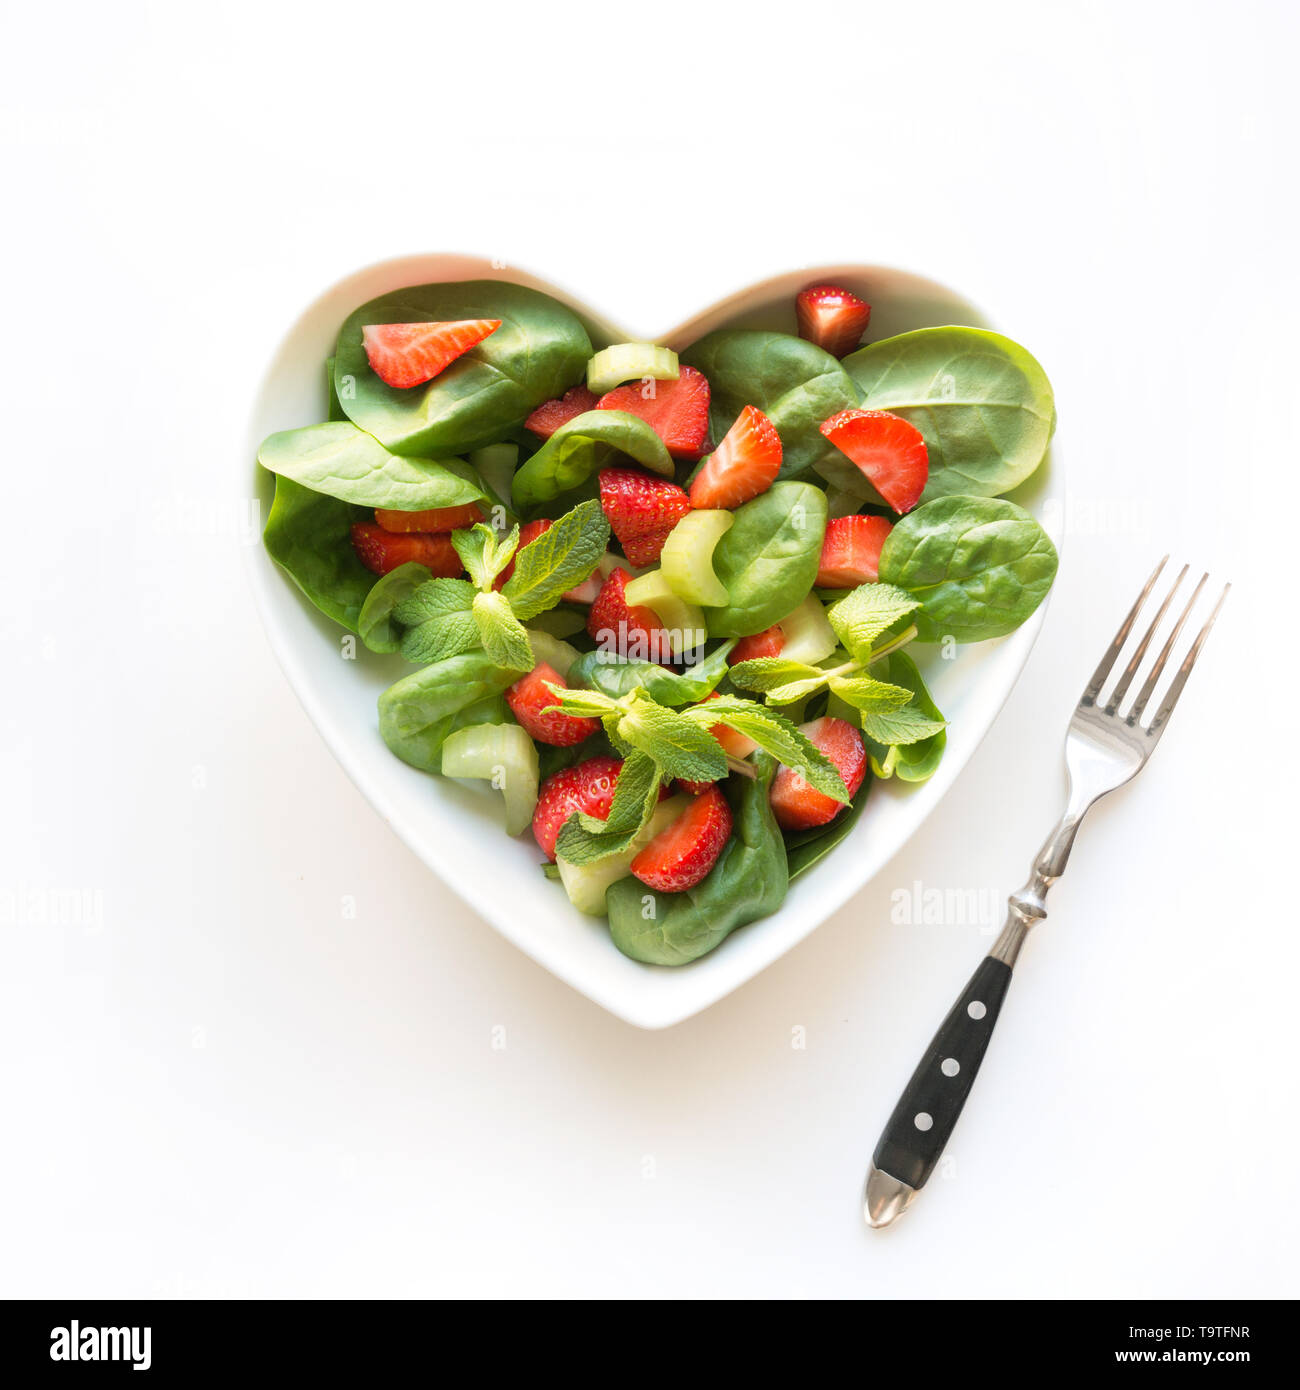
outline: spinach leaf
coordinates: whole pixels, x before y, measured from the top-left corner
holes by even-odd
[[[792,612],[812,588],[818,569],[827,516],[826,493],[809,483],[779,481],[766,492],[737,508],[733,526],[721,537],[713,553],[713,569],[728,593],[728,605],[706,610],[710,636],[741,637],[758,633]]]
[[[973,642],[1000,636],[1015,629],[1035,611],[1051,587],[1059,560],[1050,538],[1031,514],[1003,498],[943,497],[920,506],[894,526],[883,546],[879,568],[880,580],[904,589],[920,600],[922,607],[911,615],[922,641],[938,641],[949,635],[959,642]]]
[[[843,366],[863,393],[865,407],[890,411],[910,421],[926,438],[930,471],[922,502],[949,495],[1000,495],[1030,476],[1043,460],[1055,422],[1052,388],[1040,364],[1024,349],[1003,335],[970,327],[949,326],[920,329],[875,343],[846,357]]]
[[[531,508],[582,485],[600,469],[617,461],[620,454],[660,475],[672,479],[675,466],[661,438],[648,423],[627,411],[591,410],[563,424],[514,474],[511,497],[516,508]]]
[[[946,746],[946,729],[941,729],[928,737],[906,744],[887,745],[876,741],[868,734],[863,734],[876,776],[896,776],[903,782],[921,782],[927,780],[939,766]],[[899,650],[891,653],[872,669],[882,679],[913,692],[910,708],[917,710],[929,720],[942,721],[943,716],[931,696],[915,663],[906,652]]]
[[[442,741],[459,726],[456,717],[479,703],[504,692],[522,673],[499,667],[483,651],[470,651],[436,662],[400,679],[378,697],[379,732],[392,753],[421,771],[440,771]]]
[[[838,453],[819,431],[820,424],[831,415],[859,404],[859,393],[851,377],[834,357],[812,343],[788,334],[763,330],[722,330],[704,336],[682,354],[680,360],[702,371],[710,383],[710,426],[712,440],[720,442],[745,405],[755,405],[767,415],[779,433],[783,450],[781,478],[795,477],[811,468],[818,460]]]
[[[366,507],[411,511],[454,506],[481,500],[485,493],[474,483],[456,474],[437,460],[406,457],[389,452],[378,440],[348,422],[318,424],[272,434],[259,446],[258,461],[265,468],[320,493]]]
[[[425,285],[397,290],[365,303],[351,314],[341,328],[336,349],[334,380],[339,400],[350,419],[395,452],[408,455],[455,454],[508,437],[533,408],[583,379],[592,344],[582,323],[566,306],[538,291],[500,281],[482,280]],[[427,384],[407,389],[389,387],[371,370],[362,341],[363,326],[392,323],[481,319],[501,319],[501,326]]]
[[[397,652],[401,646],[403,627],[393,611],[423,584],[431,581],[431,572],[422,564],[409,562],[399,566],[374,582],[361,608],[358,623],[358,632],[368,650],[380,653]]]
[[[335,360],[332,356],[326,360],[325,368],[327,391],[327,420],[332,422],[346,421],[347,417],[338,398],[334,383],[334,370]]]
[[[678,673],[657,664],[628,658],[600,649],[584,653],[570,670],[569,684],[590,687],[617,699],[640,686],[658,703],[671,706],[685,705],[701,700],[715,688],[727,671],[726,658],[736,643],[728,640],[700,661]]]
[[[286,477],[277,476],[274,499],[262,537],[268,553],[284,568],[309,600],[326,615],[350,630],[357,631],[362,606],[377,577],[360,562],[351,543],[350,528],[356,522],[373,520],[371,511],[303,487]]]
[[[665,894],[652,890],[632,876],[611,884],[606,898],[611,936],[617,949],[634,960],[661,965],[682,965],[711,951],[736,928],[774,912],[785,898],[788,879],[785,847],[770,808],[768,792],[775,769],[774,761],[760,753],[755,755],[758,777],[728,777],[723,788],[733,812],[734,830],[712,870],[698,885],[681,893]]]
[[[785,840],[789,878],[791,882],[810,870],[846,838],[859,818],[866,803],[870,785],[869,777],[848,807],[826,824],[788,835]]]

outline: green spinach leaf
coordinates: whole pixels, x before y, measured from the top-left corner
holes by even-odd
[[[664,477],[673,478],[675,466],[661,438],[649,424],[628,412],[612,410],[591,410],[563,424],[515,473],[512,484],[512,501],[519,510],[533,508],[582,485],[601,468],[618,462],[621,455]]]
[[[273,559],[285,569],[304,594],[322,612],[351,631],[357,630],[363,604],[377,577],[358,560],[350,536],[351,524],[372,520],[371,511],[308,489],[283,476],[277,476],[274,500],[263,533],[263,543]]]
[[[358,623],[358,632],[367,648],[378,653],[391,653],[400,650],[404,626],[395,616],[395,609],[424,583],[431,582],[431,573],[424,565],[408,561],[374,582],[361,608]]]
[[[701,700],[712,691],[727,672],[726,657],[736,643],[727,641],[697,663],[676,673],[657,664],[628,658],[600,648],[583,654],[570,670],[569,684],[590,687],[617,699],[639,687],[644,689],[660,704],[674,706],[689,704]]]

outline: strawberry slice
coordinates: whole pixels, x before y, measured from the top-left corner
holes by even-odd
[[[665,541],[680,519],[691,510],[691,502],[685,491],[674,483],[636,469],[610,468],[599,472],[600,501],[611,527],[631,563],[640,568],[658,562]]]
[[[525,420],[525,427],[546,440],[558,429],[570,420],[597,407],[599,398],[584,385],[577,385],[567,390],[561,398],[549,400],[536,408]]]
[[[651,888],[668,893],[684,891],[698,884],[711,870],[731,833],[733,820],[729,805],[717,785],[709,785],[676,820],[646,845],[631,862],[631,873]]]
[[[423,384],[442,372],[448,365],[499,328],[502,321],[495,318],[459,321],[372,325],[362,326],[363,344],[370,366],[387,385],[404,389]]]
[[[483,511],[476,502],[460,506],[422,510],[413,512],[387,509],[375,509],[375,521],[384,529],[394,533],[413,532],[435,533],[470,527],[484,519]]]
[[[823,588],[848,589],[877,580],[881,549],[893,526],[884,516],[851,515],[832,519],[827,523],[815,585]]]
[[[784,632],[778,623],[760,632],[740,639],[727,657],[727,665],[735,665],[745,661],[779,656],[785,645]]]
[[[696,509],[733,509],[767,490],[777,478],[782,463],[782,446],[778,432],[766,415],[754,406],[746,405],[712,455],[706,459],[690,487],[690,503]]]
[[[553,522],[548,519],[539,519],[521,525],[518,545],[515,554],[494,582],[494,589],[500,590],[514,573],[515,561],[520,551],[552,526]]]
[[[653,661],[660,650],[667,652],[669,645],[655,613],[646,606],[629,606],[623,593],[632,576],[625,568],[618,567],[611,572],[589,610],[587,628],[589,635],[605,650],[615,651],[622,655]]]
[[[770,801],[778,824],[785,830],[800,830],[826,824],[845,809],[844,805],[812,787],[796,771],[781,765],[774,777],[770,792]],[[855,795],[862,784],[866,769],[866,750],[860,732],[846,721],[829,715],[800,726],[801,730],[820,751],[836,766],[850,795]]]
[[[690,459],[697,456],[707,437],[710,390],[707,378],[695,368],[683,365],[676,380],[638,382],[620,386],[600,397],[596,408],[629,412],[647,422],[662,439],[674,459]]]
[[[887,411],[848,409],[831,417],[820,425],[820,432],[858,467],[889,505],[897,512],[904,513],[916,505],[928,479],[928,454],[923,434],[908,421]]]
[[[796,296],[796,313],[799,336],[812,342],[837,358],[845,356],[858,346],[869,321],[871,310],[869,305],[841,287],[821,283],[805,289]]]
[[[506,699],[517,721],[534,740],[555,746],[572,746],[588,738],[600,728],[599,719],[570,715],[548,707],[556,705],[556,697],[547,687],[547,682],[567,689],[567,684],[554,668],[542,661],[507,690]]]
[[[383,575],[405,563],[416,562],[425,565],[435,577],[455,578],[462,574],[464,568],[447,533],[431,534],[411,532],[394,533],[374,523],[354,523],[351,528],[351,540],[358,558],[364,566],[376,574]]]
[[[581,812],[600,819],[607,819],[623,760],[610,757],[597,757],[559,771],[542,782],[532,824],[533,832],[539,846],[549,860],[554,861],[556,840],[563,825],[573,814]]]

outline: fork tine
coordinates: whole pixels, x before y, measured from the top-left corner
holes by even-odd
[[[1167,660],[1208,579],[1208,572],[1201,578],[1163,646],[1152,669],[1137,696],[1126,717],[1128,723],[1133,724],[1139,720],[1145,709],[1146,704],[1161,676]]]
[[[1153,736],[1161,732],[1181,694],[1183,687],[1231,588],[1231,584],[1226,584],[1215,606],[1180,667],[1161,708],[1153,720],[1148,731]]]
[[[1080,705],[1085,706],[1094,702],[1123,647],[1143,606],[1169,558],[1166,554],[1157,565],[1092,676],[1080,699]]]
[[[1179,573],[1121,676],[1105,708],[1105,713],[1114,714],[1119,707],[1140,666],[1145,654],[1186,574],[1189,566],[1185,564]]]

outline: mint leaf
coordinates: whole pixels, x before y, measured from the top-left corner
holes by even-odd
[[[664,775],[699,781],[718,780],[727,774],[726,758],[720,746],[708,731],[683,713],[659,705],[640,690],[633,693],[631,706],[615,726],[617,736],[655,761]],[[722,701],[708,704],[709,710]],[[715,718],[708,723],[721,722]]]
[[[479,522],[472,528],[453,531],[451,537],[453,545],[475,587],[481,590],[490,590],[497,575],[505,566],[513,555],[518,542],[518,530],[517,526],[500,544],[493,528]]]
[[[825,681],[826,672],[815,666],[778,657],[755,659],[739,663],[732,667],[729,673],[732,683],[740,688],[760,692],[771,691],[793,682],[808,680]]]
[[[917,742],[940,732],[946,727],[946,721],[929,718],[913,706],[905,706],[891,711],[876,711],[862,710],[860,714],[863,732],[872,740],[885,745],[905,745]]]
[[[489,590],[476,595],[473,601],[473,618],[483,650],[496,666],[523,672],[532,670],[536,663],[526,631],[513,613],[503,594]]]
[[[405,659],[416,664],[428,664],[471,650],[479,645],[478,630],[472,616],[474,588],[463,580],[440,578],[426,581],[395,606],[393,617],[407,629],[401,640],[400,650]]]
[[[624,762],[619,774],[608,817],[605,821],[580,813],[570,818],[561,829],[556,845],[556,854],[574,864],[592,863],[629,849],[653,813],[658,801],[660,771],[653,760],[641,752],[633,752]]]
[[[399,602],[394,609],[394,617],[404,626],[415,627],[429,620],[435,620],[452,613],[467,612],[471,609],[475,592],[473,586],[463,580],[441,578],[430,580],[418,586],[413,593]]]
[[[911,701],[913,692],[903,687],[878,680],[862,672],[849,675],[830,677],[829,689],[847,703],[860,710],[887,712],[901,708]]]
[[[872,644],[887,628],[920,606],[920,602],[906,591],[886,583],[870,582],[860,586],[827,610],[827,616],[838,637],[854,658],[861,662],[869,661]]]
[[[606,718],[610,716],[617,717],[622,715],[616,701],[600,692],[563,687],[547,681],[547,687],[555,697],[555,704],[563,713],[584,717]]]
[[[609,524],[598,501],[593,499],[580,504],[561,517],[546,531],[517,553],[514,572],[502,591],[510,601],[516,615],[524,622],[558,603],[565,592],[579,584],[591,574],[604,553],[609,535]]]
[[[756,702],[733,696],[723,696],[686,712],[691,719],[710,724],[721,723],[747,736],[780,763],[798,773],[811,786],[837,801],[848,803],[850,799],[840,773],[833,763],[785,716]]]

